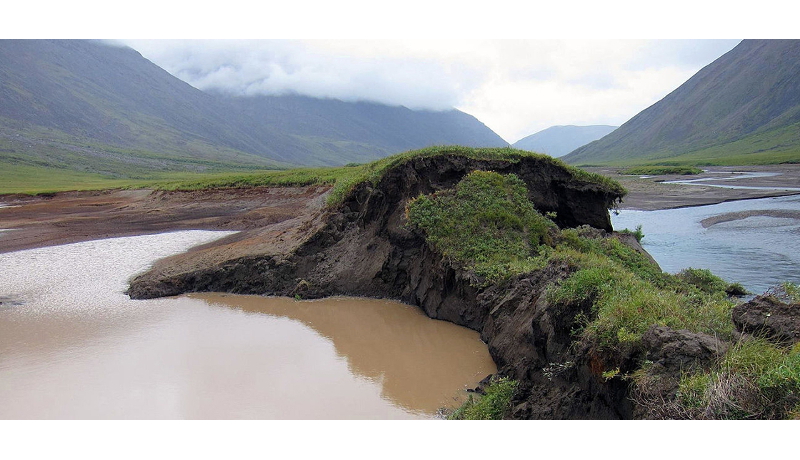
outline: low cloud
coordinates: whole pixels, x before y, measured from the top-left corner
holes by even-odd
[[[126,43],[177,77],[200,89],[245,96],[262,94],[277,95],[291,93],[353,101],[366,100],[418,109],[440,110],[455,107],[476,116],[510,143],[553,125],[578,124],[621,124],[676,88],[700,69],[735,46],[735,40],[325,40],[131,40]]]
[[[341,47],[332,47],[324,41],[261,40],[249,41],[215,40],[196,40],[154,41],[147,40],[127,42],[145,56],[177,77],[202,90],[213,90],[241,96],[286,94],[295,93],[317,97],[335,98],[348,101],[366,100],[413,108],[448,109],[458,104],[460,85],[447,62],[420,59],[400,53],[366,54],[357,50],[358,42],[351,42],[351,50]]]

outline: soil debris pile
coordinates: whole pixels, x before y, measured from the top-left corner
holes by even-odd
[[[764,338],[777,343],[785,343],[792,344],[800,342],[800,303],[796,302],[792,303],[783,302],[777,297],[769,294],[756,297],[748,302],[739,305],[733,309],[732,318],[739,331]]]

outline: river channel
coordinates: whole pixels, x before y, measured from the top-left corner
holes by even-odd
[[[183,231],[163,234],[109,239],[0,254],[0,419],[431,419],[441,407],[456,407],[481,379],[497,370],[477,332],[428,318],[418,308],[383,300],[340,298],[306,301],[292,299],[210,293],[134,302],[123,293],[131,276],[144,270],[155,260],[222,237],[227,232]]]
[[[705,268],[729,282],[738,282],[754,294],[761,294],[771,286],[787,281],[800,284],[800,195],[780,197],[734,201],[713,205],[654,211],[621,210],[618,215],[612,215],[612,225],[617,230],[628,228],[632,230],[641,224],[644,237],[642,244],[666,272],[676,273],[685,268]]]

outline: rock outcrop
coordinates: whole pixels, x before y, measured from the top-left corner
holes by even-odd
[[[784,302],[772,295],[757,296],[748,302],[736,306],[732,312],[732,319],[737,329],[741,332],[764,338],[777,343],[795,343],[800,342],[800,304]]]

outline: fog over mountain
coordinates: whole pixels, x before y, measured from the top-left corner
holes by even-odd
[[[0,159],[30,165],[62,167],[116,174],[124,169],[151,170],[216,167],[223,165],[244,167],[292,165],[336,165],[374,160],[395,153],[431,145],[504,146],[506,142],[474,117],[457,110],[418,110],[370,102],[350,102],[293,95],[277,96],[237,97],[225,93],[200,91],[170,74],[128,47],[110,46],[106,42],[79,40],[0,40],[0,147],[4,152]]]
[[[282,95],[293,94],[355,102],[366,101],[415,109],[443,110],[454,107],[477,118],[510,143],[555,125],[620,125],[676,88],[700,69],[734,47],[740,40],[628,40],[572,39],[495,40],[467,39],[442,40],[424,39],[383,40],[128,40],[124,42],[167,71],[199,89],[219,91],[231,95]]]

